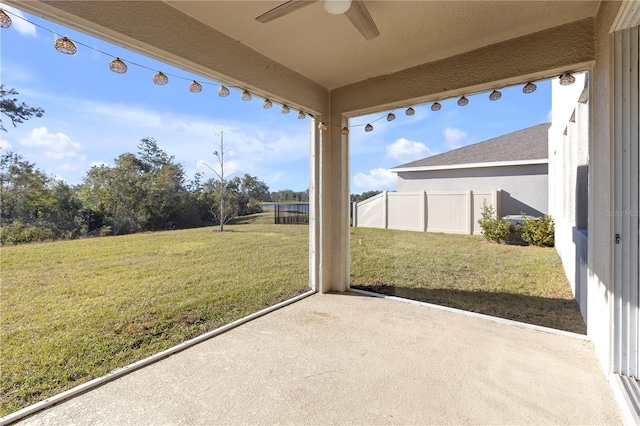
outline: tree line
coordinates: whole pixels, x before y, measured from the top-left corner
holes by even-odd
[[[268,186],[256,177],[248,174],[227,179],[204,179],[204,174],[198,172],[191,181],[186,178],[183,166],[159,147],[154,138],[144,138],[139,142],[137,154],[125,153],[118,156],[112,165],[92,166],[79,185],[70,185],[64,181],[47,175],[14,151],[3,152],[0,158],[0,243],[13,244],[35,241],[78,238],[97,235],[117,235],[140,232],[215,225],[221,222],[218,213],[221,202],[225,204],[225,219],[262,212],[261,203],[271,201],[304,201],[305,194],[308,201],[308,192],[298,193],[288,190],[270,192]]]

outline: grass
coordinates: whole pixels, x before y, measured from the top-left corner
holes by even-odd
[[[216,233],[215,227],[7,247],[1,247],[0,296],[0,415],[4,415],[150,355],[300,293],[308,289],[308,227],[299,225],[273,225],[272,212],[238,219],[226,228],[234,232]],[[364,289],[581,333],[585,328],[554,249],[489,244],[481,237],[356,228],[352,228],[351,269],[353,286]]]
[[[578,333],[586,334],[586,329],[555,249],[526,246],[500,245],[486,242],[482,236],[455,235],[358,228],[351,228],[351,281],[352,287],[436,304]]]
[[[212,232],[215,227],[26,245],[0,248],[1,266],[0,392],[1,396],[0,415],[4,415],[147,356],[308,290],[308,226],[262,225],[228,226],[234,232]]]

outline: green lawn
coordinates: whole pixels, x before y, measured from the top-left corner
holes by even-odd
[[[1,247],[0,315],[2,322],[0,333],[0,415],[4,415],[62,391],[303,292],[308,289],[308,227],[299,225],[272,225],[272,215],[265,213],[237,221],[227,233],[214,232],[215,227],[7,247]],[[486,243],[482,237],[352,228],[351,264],[352,282],[356,287],[562,329],[584,333],[584,327],[555,250],[542,248],[508,246]]]
[[[586,328],[573,297],[559,258],[555,249],[529,246],[500,245],[486,242],[482,236],[439,234],[360,228],[351,228],[351,284],[356,288],[432,303],[563,330],[586,334]]]
[[[227,227],[234,232],[211,232],[216,228],[206,228],[5,247],[0,248],[1,268],[0,392],[1,396],[0,415],[4,415],[147,356],[308,290],[308,227],[289,225],[239,225]]]

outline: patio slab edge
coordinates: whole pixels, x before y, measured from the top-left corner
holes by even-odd
[[[218,328],[186,341],[143,359],[118,369],[112,371],[103,376],[96,378],[46,399],[0,418],[0,426],[9,425],[38,412],[96,388],[116,379],[140,369],[205,341],[267,314],[317,293],[314,289],[244,317]]]
[[[349,288],[348,292],[356,293],[368,296],[382,298],[416,305],[463,315],[490,321],[500,323],[507,324],[523,328],[526,328],[548,333],[560,335],[587,341],[591,341],[589,336],[577,333],[526,323],[508,319],[493,316],[434,304],[393,296],[353,288]]]

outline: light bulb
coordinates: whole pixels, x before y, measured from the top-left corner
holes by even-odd
[[[536,91],[537,87],[534,83],[528,82],[523,88],[523,93],[527,94],[532,93]]]
[[[226,97],[230,95],[230,92],[228,88],[227,88],[223,85],[221,85],[219,89],[218,94],[221,97]]]
[[[560,85],[572,85],[575,81],[575,77],[570,73],[566,73],[560,76],[560,78],[559,83],[560,81]]]
[[[114,72],[119,74],[123,74],[127,72],[127,67],[125,63],[121,60],[118,58],[116,58],[111,61],[110,60],[109,66],[110,70]]]
[[[494,90],[493,90],[489,96],[489,98],[492,102],[493,101],[500,99],[502,95],[500,91]]]
[[[331,14],[338,15],[343,14],[348,11],[351,5],[351,0],[324,0],[324,7],[325,11]]]
[[[189,90],[194,93],[198,93],[202,91],[202,85],[194,80],[189,86]]]
[[[158,85],[164,85],[168,84],[168,77],[161,72],[159,72],[153,76],[153,82]]]

